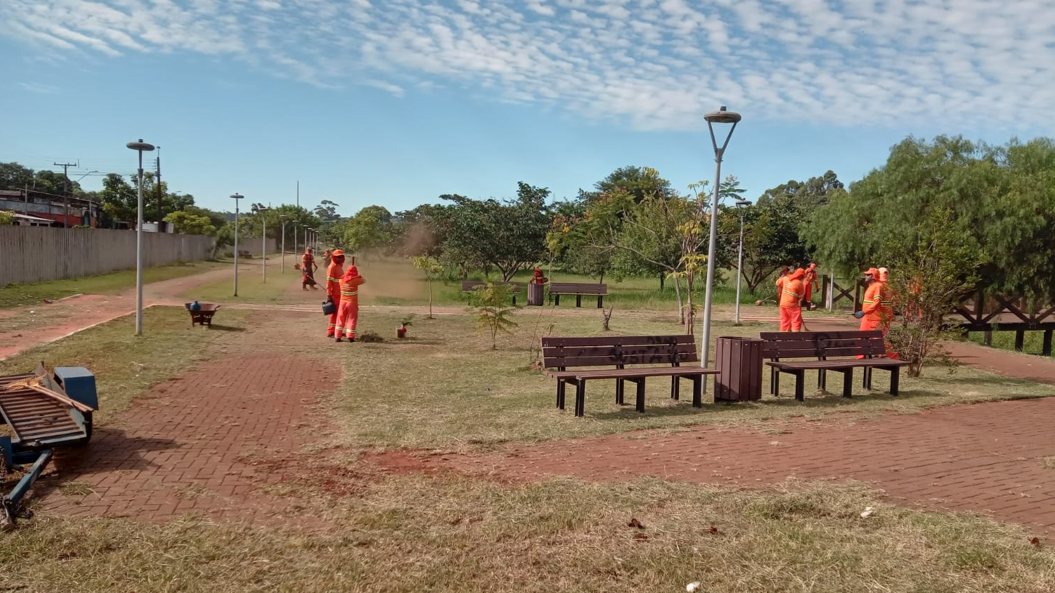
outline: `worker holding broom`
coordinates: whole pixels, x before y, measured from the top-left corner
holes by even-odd
[[[355,342],[359,308],[358,301],[358,289],[365,281],[358,271],[357,267],[352,262],[340,280],[340,304],[337,315],[336,336],[336,341],[341,342],[343,337],[347,338],[348,342]]]
[[[338,249],[333,251],[330,257],[331,261],[327,268],[326,292],[328,296],[328,300],[339,306],[341,299],[340,279],[344,274],[343,265],[345,257],[342,250]],[[329,324],[327,333],[327,337],[334,337],[336,332],[338,313],[336,312],[329,316]]]

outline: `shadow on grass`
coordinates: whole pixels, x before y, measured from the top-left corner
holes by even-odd
[[[243,327],[223,325],[219,324],[214,324],[206,328],[216,331],[231,332],[245,332],[247,328]]]

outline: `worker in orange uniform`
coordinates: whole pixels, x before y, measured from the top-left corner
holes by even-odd
[[[808,310],[812,310],[812,293],[815,287],[819,290],[819,285],[817,281],[816,264],[811,262],[807,268],[806,268],[803,280],[804,288],[804,294],[803,305]]]
[[[803,323],[801,311],[801,304],[804,292],[802,279],[806,272],[800,268],[787,275],[777,279],[776,284],[779,293],[780,313],[780,331],[784,332],[793,331],[801,331]]]
[[[867,285],[862,305],[862,310],[855,313],[855,317],[861,320],[859,330],[864,331],[882,329],[883,305],[883,285],[878,279],[879,271],[873,267],[864,272],[864,278]]]
[[[350,342],[356,342],[356,330],[359,310],[358,297],[358,287],[365,282],[354,264],[350,264],[347,270],[340,279],[340,305],[338,310],[335,336],[337,342],[342,342],[342,335]]]
[[[330,257],[331,261],[327,268],[326,291],[330,301],[339,306],[341,301],[340,288],[340,279],[344,274],[343,265],[345,258],[343,251],[339,249],[333,251]],[[329,318],[329,324],[327,333],[327,337],[334,337],[336,330],[336,324],[339,313],[332,313]]]

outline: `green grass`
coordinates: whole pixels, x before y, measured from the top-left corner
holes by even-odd
[[[476,332],[473,318],[465,315],[442,315],[433,321],[417,318],[406,342],[393,339],[399,313],[365,309],[360,317],[360,329],[377,331],[387,339],[383,344],[353,344],[336,351],[344,360],[345,378],[337,403],[345,435],[342,443],[354,446],[467,450],[491,448],[509,441],[543,441],[644,429],[673,428],[699,424],[736,424],[850,412],[863,417],[890,411],[911,413],[939,405],[1055,395],[1055,388],[990,374],[965,367],[952,374],[941,368],[928,368],[918,380],[902,376],[900,397],[887,395],[888,374],[875,372],[872,393],[861,388],[858,372],[853,399],[840,398],[842,375],[829,376],[829,395],[816,392],[816,373],[806,373],[806,403],[795,402],[791,379],[785,374],[781,398],[769,396],[769,372],[763,372],[763,399],[758,403],[707,404],[701,409],[691,408],[691,390],[685,382],[680,403],[670,400],[668,379],[649,380],[644,414],[614,403],[615,381],[595,381],[589,385],[585,419],[573,417],[573,390],[569,386],[567,411],[555,409],[556,381],[529,368],[538,356],[531,350],[539,335],[601,335],[601,313],[595,312],[557,316],[548,308],[525,310],[514,317],[520,325],[513,335],[499,337],[499,350],[492,351],[489,337]],[[617,309],[611,324],[614,334],[680,334],[680,326],[668,320],[641,315],[620,315]],[[736,328],[727,322],[715,322],[714,336],[752,336],[769,327],[752,322]]]
[[[1026,331],[1023,343],[1023,352],[1028,354],[1041,355],[1043,351],[1043,331]],[[1003,350],[1014,351],[1016,332],[1012,331],[993,331],[991,347]],[[969,332],[968,339],[972,342],[979,344],[984,344],[984,332]]]
[[[619,484],[592,484],[567,479],[515,486],[462,477],[372,477],[360,473],[349,479],[358,485],[356,496],[334,497],[299,483],[290,498],[275,501],[291,524],[319,524],[312,528],[257,528],[190,518],[161,526],[120,519],[40,517],[4,537],[0,552],[0,591],[154,592],[507,591],[526,592],[635,591],[684,591],[688,582],[700,582],[706,592],[742,591],[840,593],[848,591],[960,593],[1049,591],[1055,579],[1055,551],[1032,545],[1022,529],[967,515],[927,513],[876,503],[876,494],[859,487],[789,484],[776,491],[746,491],[645,479]],[[858,516],[867,505],[877,509],[867,520]],[[627,526],[634,517],[644,528]]]
[[[135,287],[136,270],[126,270],[108,274],[65,280],[59,280],[33,284],[12,284],[0,288],[0,308],[8,308],[41,304],[44,299],[55,300],[78,294],[110,294]],[[218,264],[210,262],[198,262],[196,263],[185,263],[149,268],[144,270],[144,284],[173,279],[191,275],[217,268]]]
[[[144,331],[141,337],[134,337],[134,316],[122,317],[56,342],[31,348],[0,362],[0,375],[32,372],[41,360],[49,368],[56,366],[83,366],[95,374],[101,409],[95,417],[96,422],[104,422],[129,406],[133,398],[144,393],[152,386],[178,376],[195,362],[209,357],[219,342],[236,339],[237,334],[225,330],[245,328],[246,311],[225,310],[218,314],[213,329],[191,328],[188,314],[183,308],[167,307],[149,307],[144,312]]]
[[[233,271],[231,278],[206,284],[184,292],[177,296],[189,300],[198,300],[203,302],[269,304],[279,304],[289,301],[285,296],[292,282],[299,284],[299,273],[295,278],[288,269],[286,275],[281,275],[275,267],[269,265],[267,282],[265,283],[259,268],[250,270],[242,266],[239,273],[238,296],[233,297]]]

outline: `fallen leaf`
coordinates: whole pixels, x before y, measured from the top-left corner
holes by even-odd
[[[1039,547],[1040,545],[1040,541],[1038,537],[1033,537],[1030,542],[1033,546],[1035,546]]]
[[[720,532],[717,527],[711,525],[707,532],[710,534],[719,534]]]
[[[635,533],[634,535],[634,539],[640,541],[645,541],[649,539],[649,535],[642,533]]]
[[[635,528],[644,529],[644,527],[636,518],[632,518],[628,524],[628,527]]]

